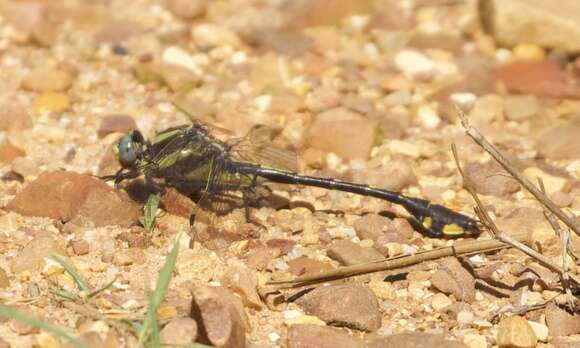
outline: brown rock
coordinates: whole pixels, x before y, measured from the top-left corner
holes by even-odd
[[[580,134],[580,126],[578,125],[571,124],[569,125],[557,126],[549,129],[540,136],[537,142],[539,151],[545,156],[551,159],[557,160],[562,159],[576,159],[580,158],[580,137],[577,135]]]
[[[340,103],[341,94],[337,89],[325,86],[321,86],[314,89],[307,95],[305,101],[305,105],[310,111],[315,112],[321,112],[338,106]]]
[[[10,286],[10,281],[7,272],[2,268],[0,268],[0,289],[6,288]]]
[[[328,263],[304,256],[288,261],[288,264],[290,268],[290,272],[296,276],[308,276],[320,274],[327,271],[334,269],[334,267]]]
[[[522,208],[517,208],[498,219],[496,222],[500,230],[513,236],[526,236],[530,241],[534,240],[540,242],[544,253],[552,254],[554,246],[558,246],[560,240],[556,237],[555,233],[545,218],[541,210],[533,208],[521,207]]]
[[[199,328],[200,341],[206,343],[225,348],[242,348],[246,346],[245,334],[246,328],[246,317],[240,300],[228,290],[222,287],[215,287],[204,286],[193,289],[192,316],[196,321]]]
[[[97,227],[109,225],[131,226],[141,214],[141,208],[124,192],[112,189],[105,183],[92,177],[72,172],[57,171],[43,173],[20,192],[16,196],[8,205],[6,209],[28,216],[43,216],[64,221],[69,221],[77,225],[82,225],[90,223]]]
[[[12,331],[20,335],[28,335],[38,333],[39,329],[25,322],[14,319],[12,319],[9,326]],[[25,306],[19,306],[13,309],[20,313],[24,314],[28,316],[36,317],[36,316],[31,309]]]
[[[100,336],[99,332],[91,331],[87,331],[89,332],[84,332],[79,336],[79,340],[87,345],[92,348],[104,348],[108,347]],[[68,341],[67,343],[63,344],[60,348],[73,348],[76,346]]]
[[[31,128],[33,124],[31,119],[28,114],[26,106],[16,101],[6,101],[0,105],[0,131],[19,131]]]
[[[23,89],[36,92],[61,92],[70,88],[73,81],[71,74],[66,71],[61,70],[49,67],[40,67],[33,70],[27,75],[23,79],[21,84]]]
[[[177,17],[184,19],[192,19],[203,16],[205,13],[208,1],[206,0],[170,0],[168,6],[169,10]]]
[[[466,164],[465,173],[467,177],[474,185],[476,191],[480,194],[487,195],[491,195],[499,197],[506,197],[519,190],[520,187],[518,183],[507,174],[500,165],[493,161],[487,161],[489,162],[481,163],[475,162]]]
[[[10,164],[17,158],[25,156],[27,154],[23,150],[15,146],[8,140],[4,139],[0,144],[0,163],[5,164]]]
[[[105,116],[101,121],[97,134],[99,138],[103,138],[109,134],[117,132],[118,133],[125,133],[129,131],[137,128],[136,122],[132,117],[128,115],[118,114],[114,114]]]
[[[453,257],[449,257],[444,259],[438,271],[432,276],[431,281],[432,285],[437,289],[446,294],[453,294],[458,300],[470,303],[474,301],[475,297],[475,280],[471,274],[465,269],[457,259]]]
[[[377,127],[376,122],[366,119],[360,115],[344,108],[334,108],[319,114],[311,125],[306,135],[305,139],[308,146],[327,152],[332,152],[343,158],[348,160],[357,159],[367,159],[375,139],[375,134]]]
[[[405,333],[401,334],[397,334],[379,338],[371,342],[368,346],[368,348],[388,348],[392,347],[403,348],[467,348],[466,345],[458,341],[453,341],[445,340],[444,336],[424,333]]]
[[[257,292],[258,280],[257,275],[249,269],[240,267],[230,266],[225,272],[221,279],[222,284],[226,286],[231,290],[240,296],[245,306],[258,310],[264,308]]]
[[[319,325],[307,324],[297,324],[290,327],[288,331],[287,342],[288,348],[361,348],[365,347],[364,341],[356,337],[350,335],[346,332],[342,330],[334,328]]]
[[[174,188],[168,188],[161,197],[160,204],[167,213],[183,217],[188,218],[195,212],[196,207],[194,202],[188,197],[182,194]]]
[[[564,0],[556,3],[539,0],[481,0],[480,5],[480,16],[485,28],[501,45],[512,46],[519,44],[533,44],[544,47],[553,48],[569,53],[580,53],[580,30],[577,25],[580,20],[580,4],[573,0]],[[530,28],[542,28],[542,30],[530,30]]]
[[[366,0],[355,1],[343,0],[337,0],[333,2],[333,6],[328,6],[327,2],[323,0],[314,0],[310,1],[294,1],[287,4],[285,10],[290,18],[289,22],[292,28],[301,29],[305,27],[316,26],[331,26],[340,24],[342,18],[356,14],[367,14],[372,8],[372,1]]]
[[[262,246],[260,246],[251,251],[250,251],[246,258],[246,264],[251,268],[258,270],[264,270],[270,261],[280,256],[282,252],[277,248],[271,248]]]
[[[89,244],[86,240],[82,239],[80,240],[72,240],[70,241],[70,245],[73,249],[74,253],[77,255],[85,255],[89,253],[90,249]]]
[[[128,246],[131,248],[138,248],[143,249],[148,247],[151,243],[151,238],[150,233],[146,232],[145,229],[141,229],[136,227],[132,227],[132,232],[124,232],[119,234],[118,238],[123,241],[127,242]]]
[[[345,240],[340,240],[333,243],[329,248],[326,254],[331,258],[346,266],[376,261],[384,259],[383,255],[373,248],[362,248],[359,244]]]
[[[537,341],[536,335],[527,320],[518,316],[514,316],[503,319],[498,325],[497,340],[498,347],[515,348],[531,348],[536,347]]]
[[[399,243],[406,243],[413,235],[413,228],[406,219],[396,218],[392,220],[377,214],[367,214],[353,224],[358,237],[362,240],[367,239],[373,240],[377,244],[382,244],[394,242]]]
[[[94,38],[97,43],[102,44],[108,43],[111,44],[117,44],[127,40],[132,37],[142,34],[143,30],[139,24],[131,21],[112,21],[104,25],[94,34]]]
[[[356,232],[358,237],[362,240],[366,239],[376,241],[380,237],[384,235],[386,231],[390,228],[392,224],[392,220],[377,214],[367,214],[361,218],[356,221],[353,226]]]
[[[352,181],[357,183],[366,184],[389,190],[399,191],[409,186],[417,183],[417,178],[412,168],[408,163],[401,161],[394,160],[389,162],[389,166],[384,168],[369,169],[362,171],[357,170],[351,172]]]
[[[165,344],[184,345],[194,343],[197,337],[197,333],[198,329],[196,322],[192,318],[186,317],[179,318],[174,318],[161,330],[160,334],[161,342]]]
[[[576,98],[580,97],[580,90],[574,85],[568,82],[569,79],[566,72],[556,63],[550,61],[536,62],[522,62],[524,61],[510,64],[497,70],[494,77],[499,81],[503,82],[509,91],[516,93],[532,94],[543,97],[567,98],[565,97]]]
[[[63,245],[58,241],[50,237],[39,237],[32,240],[21,250],[20,250],[15,258],[11,260],[10,265],[11,269],[14,274],[18,274],[26,270],[35,271],[39,271],[45,266],[45,258],[49,257],[53,254],[60,255],[66,255],[66,251]]]
[[[549,329],[550,336],[566,336],[578,334],[580,333],[580,316],[576,315],[572,315],[567,312],[556,305],[550,301],[547,306],[545,312],[547,325]]]
[[[19,30],[28,33],[41,21],[46,12],[47,4],[35,1],[24,1],[20,2],[8,2],[6,7],[3,6],[4,15],[9,23]]]
[[[381,325],[381,316],[378,305],[378,302],[374,294],[367,286],[358,284],[348,284],[344,285],[321,286],[296,301],[309,314],[316,316],[330,325],[346,327],[363,331],[371,332],[379,329]]]
[[[539,99],[533,95],[510,95],[505,98],[504,105],[504,110],[507,117],[511,120],[517,121],[521,121],[532,117],[538,114],[541,110]]]
[[[129,251],[125,249],[126,250],[121,250],[114,253],[113,255],[112,262],[117,266],[128,266],[133,265],[134,261]]]

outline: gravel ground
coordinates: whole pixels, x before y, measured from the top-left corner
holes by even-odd
[[[559,276],[520,252],[508,249],[494,253],[430,261],[400,270],[377,273],[331,282],[287,303],[273,303],[258,294],[268,281],[315,274],[342,267],[474,240],[444,240],[427,237],[412,229],[402,208],[376,199],[315,188],[272,186],[278,199],[251,209],[251,214],[265,229],[244,221],[243,209],[236,209],[219,228],[199,234],[203,241],[190,248],[188,216],[195,204],[174,190],[166,191],[154,231],[146,231],[138,222],[144,206],[135,197],[94,177],[119,170],[110,147],[122,134],[136,127],[148,137],[167,128],[197,120],[230,130],[230,136],[242,136],[258,125],[270,130],[272,145],[298,153],[300,173],[369,184],[421,197],[471,215],[474,204],[459,175],[450,148],[455,142],[465,171],[498,226],[510,235],[524,235],[534,248],[561,266],[563,257],[560,240],[544,218],[540,204],[463,132],[453,104],[465,109],[471,121],[528,179],[542,178],[549,198],[576,217],[580,211],[580,60],[561,49],[549,49],[524,41],[509,48],[501,47],[479,25],[476,1],[411,0],[305,1],[244,0],[232,1],[175,0],[5,1],[0,1],[0,298],[2,304],[61,327],[93,347],[139,347],[137,325],[143,321],[159,273],[175,242],[179,252],[165,299],[157,310],[164,343],[200,342],[223,347],[462,347],[576,347],[580,341],[580,317],[564,310]],[[64,338],[13,319],[0,319],[0,347],[66,347]],[[91,299],[79,292],[72,277],[50,255],[58,255],[84,278],[91,290],[107,288]],[[578,259],[566,258],[570,273],[577,274]],[[572,232],[572,245],[580,251],[580,239]],[[81,296],[75,299],[64,298],[62,290]],[[477,240],[490,238],[486,231]]]

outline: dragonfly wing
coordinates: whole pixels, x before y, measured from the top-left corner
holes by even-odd
[[[232,140],[228,142],[231,146],[231,153],[236,159],[257,164],[275,169],[294,172],[298,172],[298,162],[296,152],[279,147],[273,143],[273,134],[272,130],[265,127],[254,128],[246,137]]]

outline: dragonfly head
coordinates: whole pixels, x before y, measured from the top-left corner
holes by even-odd
[[[125,135],[119,139],[118,143],[113,147],[113,151],[115,156],[120,163],[124,168],[131,168],[135,166],[136,162],[142,155],[145,141],[141,133],[137,130],[133,130]]]

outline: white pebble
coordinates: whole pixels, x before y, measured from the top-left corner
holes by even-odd
[[[434,71],[435,65],[433,61],[429,58],[423,54],[417,51],[411,50],[403,50],[398,52],[394,59],[395,64],[397,68],[401,70],[404,74],[410,77],[423,76],[429,75]]]
[[[190,70],[196,73],[200,73],[201,75],[201,70],[197,61],[193,57],[190,53],[178,47],[170,46],[163,51],[161,58],[163,62],[170,64],[176,65]]]
[[[441,121],[440,117],[436,113],[435,109],[428,105],[423,105],[418,108],[417,115],[423,126],[428,129],[435,129],[439,125]]]

